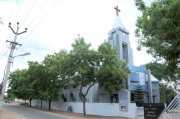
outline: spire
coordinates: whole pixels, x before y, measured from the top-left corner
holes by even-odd
[[[120,21],[119,15],[120,9],[118,7],[119,6],[114,7],[115,11],[116,9],[116,16],[113,26],[113,28],[115,28],[119,27],[124,28],[124,24],[123,26],[121,19]]]

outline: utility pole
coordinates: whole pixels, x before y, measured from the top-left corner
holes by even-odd
[[[3,82],[2,88],[1,92],[0,101],[3,101],[4,95],[6,88],[7,83],[10,70],[11,64],[13,61],[13,54],[15,49],[17,45],[21,45],[19,46],[23,45],[16,42],[18,34],[19,35],[27,32],[27,28],[26,27],[24,31],[19,33],[19,22],[17,22],[17,29],[15,33],[14,29],[11,27],[11,23],[10,22],[8,27],[12,30],[12,32],[15,34],[14,41],[7,41],[5,42],[10,42],[11,47],[10,52],[8,58],[7,64],[5,68],[6,68],[4,73]]]

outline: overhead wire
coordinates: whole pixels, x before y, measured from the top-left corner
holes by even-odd
[[[46,0],[48,1],[44,2],[44,5],[43,3],[40,9],[42,10],[42,14],[39,21],[41,22],[41,18],[42,19],[47,15],[51,8],[53,8],[54,4],[58,1],[56,0],[54,0],[55,1],[51,3],[53,4],[49,4],[48,2],[53,0],[49,0],[50,1]],[[28,25],[29,28],[31,26],[33,22],[30,22]],[[36,18],[39,18],[37,17],[41,15],[37,13]],[[45,8],[48,6],[49,6],[49,8]],[[43,10],[45,10],[44,12],[43,14]],[[45,5],[46,2],[47,5]],[[37,24],[37,23],[36,22],[36,24]]]
[[[17,20],[21,12],[19,11],[23,11],[22,10],[24,3],[25,0],[23,0],[23,1],[20,7],[17,12],[17,14],[14,21],[18,21]]]
[[[23,47],[35,49],[39,50],[50,51],[54,51],[56,50],[46,48],[42,48],[33,46],[23,45]]]
[[[46,9],[46,11],[45,12],[39,20],[40,21],[36,22],[35,26],[32,28],[30,33],[27,33],[29,34],[25,37],[24,41],[27,40],[32,33],[42,21],[50,11],[50,10],[55,7],[52,6],[55,6],[58,0],[54,0],[50,6],[49,4],[50,7]],[[29,24],[28,27],[29,28],[31,24]]]
[[[26,22],[28,18],[31,14],[32,12],[30,11],[34,11],[33,10],[38,4],[37,5],[37,0],[36,0],[32,1],[32,2],[30,6],[27,10],[28,11],[24,13],[24,15],[25,13],[24,18],[22,16],[21,25],[22,26],[23,26],[25,22]],[[44,0],[42,1],[46,2]],[[23,16],[23,14],[21,15]],[[33,12],[33,14],[34,14],[34,13]]]
[[[48,2],[43,0],[43,1],[40,7],[41,9],[45,9],[45,11],[42,12],[44,12],[38,20],[34,26],[29,34],[25,39],[25,40],[28,39],[31,34],[37,27],[42,21],[54,6],[57,2],[59,0],[54,0],[54,1],[50,3],[50,6],[49,3]],[[24,3],[25,5],[25,0],[22,1],[24,2],[22,2],[20,7],[19,8],[18,10],[17,8],[17,12],[15,18],[14,22],[15,21],[16,21],[20,15],[20,13],[19,13],[23,8],[24,5],[25,7]],[[14,9],[18,7],[14,6],[10,16],[7,18],[12,19],[13,19],[13,17],[15,13],[16,10]],[[53,51],[52,49],[38,48],[33,47],[33,48],[41,50],[44,50]],[[33,8],[33,4],[34,5],[36,0],[34,0],[31,5],[31,6],[28,11],[29,11]],[[30,15],[26,15],[23,20],[24,23],[27,19],[27,17]],[[11,33],[10,31],[8,36],[7,39],[10,39],[11,35],[9,34]],[[4,57],[7,53],[8,51],[7,49],[7,52],[6,51],[3,55]],[[46,10],[45,8],[46,4],[48,5],[46,6],[49,6]],[[32,21],[31,21],[29,25],[27,26],[29,26],[34,22]],[[36,16],[40,15],[38,14],[38,12]],[[34,17],[32,20],[35,20]],[[22,13],[21,13],[22,15],[24,14]],[[10,19],[9,21],[11,21]]]
[[[16,21],[17,14],[20,13],[18,12],[16,14],[16,10],[15,9],[17,8],[17,4],[18,3],[12,3],[15,4],[13,8],[12,7],[12,11],[10,15],[9,17],[8,15],[9,20],[8,18],[9,22]],[[8,32],[7,40],[9,40],[11,37],[12,32],[10,32],[12,31]],[[17,11],[20,11],[20,10],[22,7],[24,3],[24,0],[23,0],[19,8],[19,10],[18,8]],[[15,18],[14,19],[14,17],[15,17]],[[8,27],[8,26],[7,25],[7,27]]]
[[[28,2],[25,2],[25,0],[23,0],[20,6],[18,7],[19,9],[18,8],[16,13],[15,13],[15,8],[17,8],[16,5],[14,8],[11,16],[13,16],[13,14],[17,14],[16,15],[15,20],[15,22],[18,18],[20,23],[21,22],[19,26],[19,27],[23,26],[21,25],[24,24],[24,23],[28,17],[30,12],[33,8],[37,2],[36,0],[31,0],[30,7]],[[10,39],[11,35],[9,34],[11,33],[10,31],[8,36],[7,39]],[[43,0],[44,4],[45,3],[47,2]],[[25,17],[22,16],[26,15],[25,16]],[[27,10],[25,9],[28,8]],[[34,17],[33,19],[35,19]]]
[[[81,52],[83,53],[76,53],[73,55],[78,54],[90,55],[97,56],[118,56],[116,55],[103,54],[93,54],[87,53],[83,52],[85,53]],[[39,50],[43,50],[46,51],[44,50],[52,51],[56,51],[52,49],[42,48],[31,46],[29,46],[25,45],[24,47],[35,49]]]
[[[9,50],[6,50],[0,57],[1,60],[4,56],[5,58],[5,54],[6,56]]]
[[[32,13],[31,17],[29,17],[30,20],[28,21],[28,23],[27,23],[27,27],[31,26],[29,24],[32,24],[39,16],[43,10],[43,8],[46,6],[47,1],[44,1],[44,0],[40,1],[39,3],[36,3],[36,6],[34,6],[34,9],[31,10],[31,13]],[[34,10],[35,12],[33,12]],[[36,11],[36,10],[38,10]],[[40,4],[40,5],[39,4]],[[39,6],[38,6],[39,5]],[[38,11],[38,12],[37,11]]]

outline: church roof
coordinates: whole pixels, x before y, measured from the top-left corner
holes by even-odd
[[[125,28],[120,18],[118,17],[120,16],[116,16],[113,26],[114,29],[119,27],[124,29]]]
[[[151,81],[154,82],[159,82],[159,80],[152,75],[151,76]]]

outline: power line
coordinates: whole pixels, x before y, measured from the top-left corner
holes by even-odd
[[[24,24],[27,20],[29,17],[30,16],[32,15],[30,14],[36,14],[40,11],[34,13],[32,12],[36,7],[38,5],[38,1],[40,0],[36,1],[38,0],[34,0],[34,2],[33,0],[29,7],[25,7],[28,8],[24,10],[24,14],[21,15],[23,16],[19,18],[22,18],[21,23],[22,21],[22,26],[24,26]],[[45,0],[44,2],[46,2]]]
[[[8,52],[8,50],[7,50],[1,55],[0,59],[2,59]]]
[[[18,12],[16,14],[16,7],[17,7],[16,3],[14,3],[14,7],[12,9],[11,14],[9,14],[8,18],[10,18],[6,20],[8,21],[12,21],[10,20],[15,21],[16,21],[17,16],[20,11],[21,7],[22,8],[24,1],[24,0],[23,1],[19,9],[17,9]],[[7,35],[7,39],[10,39],[11,36],[9,31],[8,37]],[[14,19],[14,17],[15,17],[15,18]]]
[[[43,16],[42,14],[41,20],[40,18],[39,20],[32,29],[31,31],[24,40],[24,42],[27,38],[28,40],[28,38],[37,27],[42,21],[50,11],[51,8],[53,8],[54,4],[55,6],[58,0],[54,0],[54,1],[50,6],[45,12]],[[31,27],[29,25],[31,25],[30,23],[28,26]]]
[[[25,10],[20,10],[23,8],[24,0],[23,1],[19,9],[18,10],[17,14],[14,21],[17,22],[17,21],[16,21],[21,12],[19,11],[23,11]],[[20,21],[18,21],[18,22],[19,22]]]
[[[85,53],[81,52],[83,53],[74,53],[74,55],[79,54],[89,55],[96,56],[107,56],[111,57],[114,56],[118,56],[116,55],[100,54],[99,52],[99,54],[95,54]],[[44,50],[51,51],[56,51],[52,49],[42,48],[38,47],[30,46],[23,45],[23,47],[25,47],[29,48],[27,47],[39,50],[43,50],[46,51]],[[61,50],[60,48],[59,51]]]
[[[45,48],[35,47],[33,46],[23,45],[23,47],[35,49],[39,50],[43,51],[41,50],[48,51],[54,51],[56,50]]]
[[[44,5],[48,2],[43,0],[43,4],[42,2],[41,6],[38,6],[37,1],[35,0],[33,1],[37,4],[33,5],[32,3],[31,7],[22,21],[23,21],[23,25],[26,20],[26,18],[27,20],[29,15],[30,17],[31,12],[33,16],[34,15],[35,17],[32,17],[29,23],[31,24],[27,26],[29,26],[33,23],[34,19],[38,19],[37,18],[43,9],[46,5]],[[39,8],[38,12],[34,12],[36,13],[32,12],[35,8],[36,9]],[[33,14],[37,14],[35,15]]]

